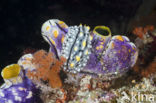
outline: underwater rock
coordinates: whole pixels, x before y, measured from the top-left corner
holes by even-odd
[[[155,71],[155,61],[151,63],[148,68],[153,68],[148,70],[145,74],[150,73],[151,78],[143,78],[141,82],[139,76],[130,72],[126,74],[129,69],[133,67],[136,62],[138,55],[138,48],[125,36],[118,35],[114,36],[111,36],[111,32],[109,28],[105,26],[96,26],[93,31],[88,31],[90,30],[89,26],[68,26],[62,21],[52,19],[44,23],[42,27],[42,35],[45,40],[50,44],[50,51],[48,52],[40,50],[32,54],[25,54],[18,60],[18,64],[13,64],[8,66],[3,69],[1,73],[3,78],[5,82],[0,88],[0,103],[82,103],[104,103],[102,102],[111,103],[120,103],[133,102],[130,100],[123,100],[123,94],[127,93],[127,96],[131,97],[131,93],[135,93],[137,95],[135,99],[139,101],[140,99],[136,99],[141,93],[143,97],[154,95],[151,99],[155,98],[156,87],[155,80],[155,75],[153,71]],[[133,75],[137,76],[139,78],[131,80]],[[117,77],[122,75],[121,79],[116,79]],[[142,73],[140,69],[138,69],[138,73]],[[126,77],[127,81],[122,81]],[[140,93],[139,95],[136,93]],[[153,43],[154,41],[150,42]]]
[[[89,90],[91,86],[90,79],[91,81],[91,76],[84,76],[86,77],[82,78],[79,85],[80,85],[80,88],[78,92],[77,93],[78,96],[84,96],[89,93]]]
[[[116,99],[117,103],[131,103],[133,101],[135,103],[141,102],[144,103],[155,103],[155,99],[156,97],[155,92],[156,94],[156,88],[152,83],[150,80],[150,78],[141,78],[143,79],[139,82],[134,83],[134,86],[130,85],[132,86],[124,86],[120,88],[116,89],[112,89],[112,91],[115,95],[116,93]]]
[[[40,103],[41,101],[38,95],[39,95],[39,91],[31,81],[32,80],[30,80],[23,75],[24,74],[21,68],[18,64],[13,64],[11,65],[10,65],[6,67],[2,70],[2,77],[3,77],[5,82],[0,88],[0,103],[33,103],[37,102]]]

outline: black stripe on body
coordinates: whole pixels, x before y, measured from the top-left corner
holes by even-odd
[[[47,38],[47,39],[50,43],[50,44],[53,48],[57,59],[59,59],[58,52],[57,54],[57,49],[55,47],[51,42],[47,36],[46,35],[42,35]]]
[[[86,50],[86,49],[88,45],[89,39],[88,41],[89,37],[89,34],[87,33],[85,33],[85,27],[83,27],[83,33],[87,36],[86,39],[87,37],[86,41],[86,45],[84,49],[83,50],[78,50],[83,53],[82,54],[80,57],[80,59],[84,57],[84,50]],[[76,66],[80,65],[79,64],[79,62],[77,62]]]
[[[65,33],[68,33],[62,28],[61,28],[59,24],[55,22],[56,24],[61,30],[62,31]]]
[[[80,32],[80,28],[79,27],[78,34],[77,32],[76,37],[74,43],[73,43],[71,48],[70,51],[69,56],[67,60],[67,66],[66,66],[68,70],[68,64],[71,57],[72,51],[73,48],[77,40],[78,36]]]

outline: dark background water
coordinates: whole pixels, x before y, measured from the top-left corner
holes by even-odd
[[[104,25],[109,26],[113,33],[114,34],[119,34],[128,33],[133,25],[135,25],[135,20],[140,20],[141,17],[147,16],[151,14],[156,13],[156,0],[5,0],[0,2],[0,45],[0,70],[9,64],[16,63],[19,58],[23,55],[23,51],[28,48],[32,48],[37,50],[42,49],[48,50],[49,46],[43,39],[41,36],[40,30],[42,25],[46,20],[54,18],[59,19],[65,21],[69,25],[79,25],[80,23],[90,25],[92,30],[94,26],[99,25]],[[156,19],[148,21],[152,23],[156,22]],[[142,23],[145,24],[147,23]]]

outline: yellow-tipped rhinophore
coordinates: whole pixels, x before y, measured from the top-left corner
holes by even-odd
[[[4,80],[5,79],[9,79],[15,77],[17,77],[19,74],[21,70],[21,67],[17,64],[12,64],[8,66],[7,66],[2,70],[1,74]]]
[[[111,36],[111,29],[110,31],[109,27],[103,26],[96,26],[93,31],[93,33],[99,35],[103,37],[107,36]],[[109,33],[105,35],[103,35],[96,31],[98,30],[98,29],[102,31],[103,33],[104,31],[107,32]]]

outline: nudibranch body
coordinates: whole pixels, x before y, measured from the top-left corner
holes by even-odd
[[[21,67],[17,64],[13,64],[11,65],[10,65],[4,68],[1,73],[3,78],[5,82],[0,88],[0,103],[35,103],[38,99],[39,101],[39,97],[33,94],[33,92],[38,92],[38,90],[36,89],[34,84],[27,78],[22,74],[24,74]]]
[[[89,58],[89,54],[92,52],[90,52],[91,46],[91,40],[92,38],[90,34],[89,33],[89,28],[88,26],[84,26],[80,25],[81,26],[72,26],[68,28],[68,32],[65,37],[65,41],[64,39],[61,55],[65,57],[66,57],[67,61],[65,65],[64,66],[64,70],[66,70],[73,73],[80,72],[86,65]]]
[[[87,72],[97,74],[107,75],[110,74],[110,75],[115,74],[122,74],[124,73],[135,64],[137,57],[138,52],[134,44],[131,42],[129,40],[126,36],[119,36],[121,35],[111,37],[111,32],[109,28],[104,26],[97,26],[93,31],[89,31],[89,27],[80,25],[81,26],[69,26],[66,31],[68,32],[64,32],[64,29],[57,28],[59,25],[52,27],[57,29],[59,32],[63,32],[64,41],[60,42],[61,45],[51,45],[52,44],[54,44],[53,41],[49,41],[51,40],[51,36],[46,36],[47,38],[44,37],[44,36],[48,34],[45,34],[46,30],[44,28],[48,27],[48,25],[44,25],[49,23],[49,21],[51,22],[55,22],[57,20],[53,19],[48,21],[44,23],[42,27],[42,33],[44,38],[50,45],[50,47],[55,49],[60,52],[55,54],[59,54],[61,54],[57,56],[59,57],[60,55],[63,56],[67,59],[67,61],[63,67],[65,71],[72,72],[72,73]],[[49,32],[49,35],[55,35],[54,32]],[[53,52],[55,53],[55,51],[51,51]]]
[[[64,43],[64,38],[66,34],[68,31],[68,26],[62,21],[56,20],[58,19],[52,19],[54,20],[49,20],[43,24],[42,29],[41,28],[43,38],[49,43],[50,47],[50,51],[54,53],[55,54],[58,59],[61,53],[62,47],[63,41]]]

